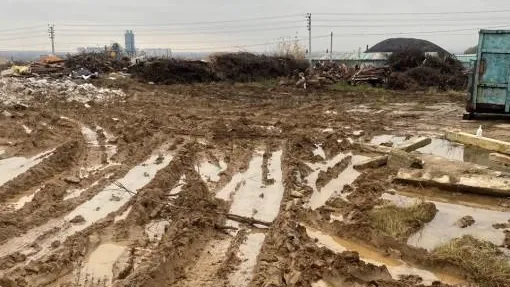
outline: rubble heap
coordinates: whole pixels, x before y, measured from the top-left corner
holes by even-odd
[[[0,78],[0,103],[7,105],[11,105],[20,103],[27,104],[34,101],[43,102],[50,100],[76,101],[84,103],[91,102],[103,102],[119,98],[124,98],[125,94],[120,90],[114,90],[96,87],[91,84],[78,84],[70,80],[52,80],[36,78],[17,78],[8,77],[4,78]]]
[[[388,79],[388,88],[397,90],[416,89],[424,89],[432,87],[436,87],[441,90],[463,90],[467,85],[467,79],[462,64],[457,60],[448,56],[444,58],[433,56],[427,56],[423,53],[419,51],[404,51],[406,52],[394,53],[389,58],[388,62],[393,72]]]
[[[284,57],[276,57],[246,53],[229,53],[212,55],[208,62],[202,61],[193,61],[173,59],[167,60],[158,60],[151,62],[139,63],[129,69],[129,72],[139,79],[160,84],[192,83],[199,82],[228,81],[247,82],[274,78],[291,75],[297,72],[306,70],[308,66],[307,61]]]
[[[130,61],[127,57],[120,60],[116,60],[109,55],[105,53],[78,53],[80,54],[68,55],[65,61],[65,66],[68,70],[72,71],[73,70],[86,69],[94,73],[96,72],[101,73],[108,73],[122,70],[130,65]]]

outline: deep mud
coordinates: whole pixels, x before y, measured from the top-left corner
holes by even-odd
[[[0,146],[0,168],[7,168],[12,175],[0,184],[0,286],[372,286],[465,286],[469,283],[481,283],[479,274],[474,278],[466,266],[444,258],[411,240],[422,230],[433,237],[437,217],[446,216],[453,226],[443,227],[451,238],[477,234],[488,224],[498,224],[489,238],[504,246],[506,222],[499,217],[494,221],[479,219],[476,214],[454,214],[441,203],[468,204],[451,194],[442,198],[431,191],[393,183],[391,179],[397,171],[388,167],[355,171],[353,165],[376,155],[356,150],[353,144],[357,141],[369,142],[376,135],[417,135],[439,136],[448,129],[475,131],[480,124],[460,121],[464,96],[460,94],[408,93],[324,90],[312,93],[290,88],[268,88],[262,84],[150,85],[124,80],[100,80],[106,101],[63,100],[63,94],[37,96],[38,89],[26,99],[28,108],[6,100],[0,105],[10,116],[1,115]],[[434,219],[405,221],[402,232],[394,237],[371,220],[371,212],[392,203],[390,195],[412,194],[431,192],[422,204],[430,212],[432,205],[439,210]],[[471,204],[482,210],[498,207],[501,213],[506,213],[505,200],[481,198]],[[483,133],[504,140],[510,139],[495,122],[486,122]],[[475,224],[462,229],[452,224],[465,216],[473,216]],[[26,170],[10,162],[28,162]],[[125,97],[116,92],[109,94],[112,89],[121,88]]]

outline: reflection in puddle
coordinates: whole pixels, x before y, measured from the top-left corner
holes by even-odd
[[[380,145],[384,143],[389,143],[389,142],[393,143],[393,147],[395,147],[397,145],[401,144],[406,141],[406,137],[404,136],[384,135],[380,135],[378,136],[374,136],[370,142],[370,144],[379,145]]]
[[[122,214],[115,217],[114,222],[117,222],[127,219],[128,216],[132,209],[132,206],[130,206],[127,210],[122,213]]]
[[[37,242],[42,249],[37,254],[33,255],[31,259],[38,259],[45,255],[51,248],[51,244],[56,240],[63,242],[70,236],[82,230],[103,219],[111,213],[116,211],[129,201],[132,195],[126,193],[126,191],[113,184],[104,189],[91,199],[76,208],[63,218],[50,220],[46,224],[32,229],[22,236],[13,238],[0,246],[0,257],[10,254],[17,251],[21,252],[28,246],[32,244],[35,239],[53,229],[58,228],[62,228],[59,232]],[[153,155],[145,162],[131,169],[119,182],[134,194],[150,182],[155,176],[158,171],[166,167],[172,159],[172,155],[166,155],[161,164],[155,164],[158,155]],[[68,223],[78,216],[82,216],[86,222],[75,224]]]
[[[358,253],[361,260],[374,265],[379,266],[385,265],[393,278],[398,280],[400,276],[411,275],[415,275],[421,277],[423,280],[423,284],[428,285],[432,284],[435,281],[441,281],[448,284],[459,284],[465,281],[439,272],[432,272],[427,270],[414,267],[403,261],[385,256],[383,255],[375,249],[358,243],[346,240],[320,232],[311,228],[306,228],[309,237],[316,240],[318,245],[325,247],[337,253],[341,253],[347,251],[354,251]]]
[[[23,208],[25,205],[33,200],[35,196],[42,188],[39,188],[29,195],[24,196],[19,199],[13,204],[14,210],[18,210]]]
[[[257,153],[250,162],[248,168],[245,172],[234,175],[232,179],[215,197],[228,201],[232,198],[232,203],[230,209],[230,213],[242,216],[250,217],[267,222],[272,222],[277,216],[283,196],[284,189],[282,179],[282,170],[281,165],[282,151],[273,152],[268,162],[268,179],[273,181],[272,184],[265,183],[263,179],[262,169],[263,159],[261,152]]]
[[[470,235],[481,240],[489,241],[499,246],[503,243],[505,236],[504,231],[493,228],[493,224],[500,223],[506,223],[510,218],[510,212],[504,212],[466,206],[458,204],[447,203],[435,201],[430,201],[436,205],[438,212],[433,220],[425,225],[423,229],[409,238],[408,243],[410,245],[426,249],[431,251],[440,246],[447,243],[453,239],[461,237],[465,235]],[[382,199],[388,200],[398,206],[406,207],[414,204],[421,200],[401,195],[392,195],[387,193],[382,195]],[[476,222],[473,225],[465,228],[459,228],[455,223],[464,216],[472,216]]]
[[[324,160],[326,157],[325,152],[322,147],[321,145],[316,145],[316,149],[313,150],[313,155],[315,156],[319,156],[323,158]]]
[[[212,181],[213,182],[218,182],[220,179],[220,175],[218,175],[227,169],[227,165],[224,161],[220,161],[218,165],[206,161],[196,166],[196,169],[199,173],[201,177],[204,182]]]
[[[239,248],[238,257],[242,262],[237,266],[237,270],[229,276],[229,279],[231,286],[235,286],[244,287],[248,286],[252,279],[253,275],[253,271],[256,265],[257,261],[257,257],[262,247],[265,237],[265,233],[253,233],[248,235],[246,240]]]
[[[352,167],[368,159],[368,157],[356,155],[352,155],[352,160],[348,167],[336,177],[319,190],[317,189],[316,184],[320,171],[326,171],[338,163],[351,154],[339,154],[333,159],[322,164],[318,163],[308,165],[315,171],[307,177],[307,183],[314,191],[310,200],[310,207],[314,210],[322,206],[335,194],[340,195],[345,186],[353,183],[361,174]]]
[[[42,161],[50,156],[54,150],[52,150],[40,154],[35,156],[31,158],[17,157],[13,157],[1,160],[0,161],[0,186],[22,174],[27,171],[31,168],[42,162]]]
[[[503,171],[509,171],[510,169],[489,160],[490,151],[471,146],[467,146],[449,141],[444,139],[436,138],[432,138],[432,143],[415,151],[425,154],[442,157],[450,160],[467,162],[489,167],[496,170]],[[373,137],[370,143],[378,145],[389,142],[393,142],[393,147],[397,147],[401,143],[405,142],[406,137],[390,135],[381,135]]]
[[[78,286],[108,286],[111,284],[113,277],[113,265],[126,249],[127,247],[109,243],[107,244],[103,244],[99,246],[92,252],[82,268],[79,279],[80,285]],[[93,285],[100,281],[100,285]]]

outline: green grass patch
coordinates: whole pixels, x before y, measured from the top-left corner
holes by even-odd
[[[472,278],[470,278],[482,287],[497,287],[510,286],[510,258],[502,253],[502,251],[495,245],[489,242],[481,241],[470,236],[465,236],[461,238],[455,239],[444,245],[434,250],[432,254],[436,259],[450,263],[458,266],[465,270]]]
[[[368,213],[370,218],[372,226],[395,238],[404,240],[422,228],[424,224],[431,221],[435,217],[437,210],[433,203],[422,203],[407,207],[400,207],[393,205],[388,205],[374,209]]]

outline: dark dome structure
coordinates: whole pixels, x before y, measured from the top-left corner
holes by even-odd
[[[417,50],[425,53],[428,52],[436,52],[443,55],[449,55],[451,54],[439,46],[429,41],[420,39],[410,38],[390,38],[379,43],[367,50],[366,53],[391,52],[399,52],[411,50]]]

